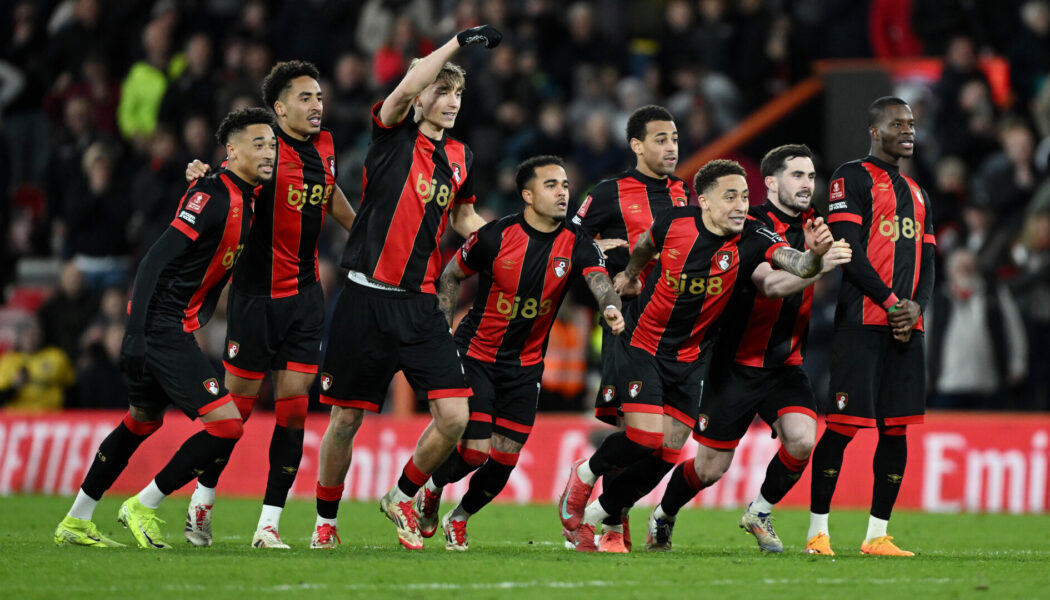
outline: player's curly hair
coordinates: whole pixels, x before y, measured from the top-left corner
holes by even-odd
[[[627,122],[626,129],[626,138],[629,144],[631,139],[637,139],[644,142],[647,130],[647,123],[653,121],[674,121],[672,114],[665,107],[654,105],[645,105],[632,112]]]
[[[785,169],[787,161],[796,158],[815,158],[812,151],[806,144],[785,144],[772,149],[762,158],[760,165],[760,172],[763,178],[769,176],[775,176]]]
[[[554,155],[541,155],[528,158],[518,165],[515,177],[517,189],[519,194],[536,174],[536,170],[541,167],[551,165],[557,165],[563,168],[565,167],[563,159]]]
[[[263,80],[262,87],[262,95],[265,105],[272,108],[283,92],[289,87],[292,80],[302,76],[308,76],[316,80],[320,79],[319,71],[313,64],[306,61],[292,60],[277,63]]]
[[[249,107],[229,113],[222,121],[216,133],[216,139],[220,145],[225,146],[231,136],[238,132],[242,131],[251,125],[258,124],[264,124],[274,127],[273,116],[271,111],[258,107]]]
[[[694,190],[698,195],[702,195],[715,187],[719,178],[729,175],[739,175],[746,178],[746,171],[738,162],[725,159],[715,159],[705,164],[699,169],[694,178]]]

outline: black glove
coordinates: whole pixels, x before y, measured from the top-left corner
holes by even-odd
[[[119,365],[122,372],[132,381],[137,381],[141,380],[145,372],[145,366],[146,342],[144,334],[129,333],[125,334],[122,344],[119,359]]]
[[[496,29],[488,24],[464,30],[458,33],[456,38],[461,47],[474,44],[484,43],[486,47],[490,49],[498,46],[502,39],[502,34]]]

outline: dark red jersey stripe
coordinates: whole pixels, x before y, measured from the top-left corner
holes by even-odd
[[[230,204],[222,236],[208,265],[199,287],[192,296],[182,318],[184,331],[191,332],[200,328],[198,313],[205,298],[212,289],[227,273],[232,264],[224,265],[224,256],[231,252],[231,257],[236,257],[237,247],[241,242],[242,220],[244,213],[242,192],[227,175],[223,174],[219,176],[229,192]]]
[[[318,135],[314,136],[313,142],[325,169],[325,178],[331,182],[331,194],[325,189],[325,200],[322,204],[321,218],[318,227],[318,236],[323,229],[325,219],[331,199],[335,196],[336,176],[332,165],[325,164],[326,159],[331,156],[334,161],[335,151],[334,138],[329,131],[323,131]],[[313,245],[313,265],[315,280],[320,281],[317,241]]]
[[[548,333],[556,316],[556,310],[550,310],[546,315],[539,315],[533,320],[531,328],[521,354],[521,365],[526,366],[536,364],[543,360],[543,347],[548,337]],[[554,242],[549,258],[562,257],[572,257],[576,236],[568,230],[563,228]],[[567,283],[567,277],[558,277],[552,274],[552,270],[548,267],[545,271],[545,275],[540,300],[558,298],[562,295],[557,292]],[[551,259],[547,259],[548,266]]]
[[[872,201],[872,211],[871,224],[868,233],[867,256],[872,266],[886,285],[892,288],[895,252],[895,244],[892,240],[892,232],[894,227],[894,219],[897,215],[897,199],[890,176],[883,170],[868,162],[861,162],[873,180],[871,191]],[[862,310],[862,324],[867,325],[888,325],[887,314],[885,310],[865,295]],[[888,230],[891,235],[884,235],[882,231]]]
[[[632,335],[631,345],[656,356],[667,322],[674,308],[677,298],[676,294],[664,283],[664,279],[678,280],[681,276],[681,269],[687,261],[682,261],[681,266],[653,275],[658,278],[654,285],[652,296],[639,317],[637,326]],[[680,244],[683,248],[692,247],[699,236],[696,225],[684,219],[673,222],[665,239],[677,239],[681,236],[688,236],[689,242]]]
[[[489,293],[484,314],[470,343],[467,355],[478,360],[489,362],[495,362],[497,354],[510,322],[509,315],[504,316],[499,309],[500,296]],[[529,244],[529,235],[519,227],[511,227],[504,231],[499,253],[494,264],[512,266],[516,271],[515,277],[519,282],[526,252]],[[513,295],[508,300],[514,302]],[[505,296],[503,301],[508,301]]]
[[[739,364],[754,367],[764,367],[766,351],[772,334],[773,328],[777,321],[783,304],[783,298],[772,299],[757,293],[754,302],[750,318],[746,330],[741,339],[740,344],[735,360]]]
[[[369,274],[372,278],[390,285],[400,286],[413,251],[417,235],[425,217],[426,205],[418,200],[420,196],[415,188],[418,182],[425,182],[428,187],[432,181],[435,167],[432,156],[435,149],[434,142],[419,132],[416,137],[411,168],[406,179],[393,216],[389,224],[383,247],[373,273]]]
[[[645,183],[633,178],[622,178],[617,181],[619,206],[623,220],[626,226],[629,248],[633,250],[640,236],[647,231],[652,224],[653,217],[648,197],[648,193]]]
[[[864,224],[861,216],[850,213],[833,213],[827,219],[827,223],[846,222],[851,222],[860,225]]]
[[[288,143],[280,143],[277,163],[276,182],[271,218],[272,228],[271,244],[272,248],[271,282],[271,296],[275,298],[291,296],[296,293],[299,264],[298,257],[302,226],[302,209],[306,199],[301,196],[308,193],[303,186],[303,165],[298,152]],[[290,199],[293,192],[299,195],[299,204],[293,207],[286,199]],[[294,210],[297,214],[291,214]]]
[[[680,346],[678,354],[678,361],[689,362],[697,360],[700,354],[700,345],[707,331],[723,312],[732,294],[739,271],[739,260],[734,260],[729,269],[718,274],[714,272],[714,263],[712,265],[708,279],[708,290],[710,290],[712,280],[716,277],[721,278],[721,291],[716,294],[706,293],[699,313],[695,322],[688,341]],[[719,252],[729,251],[739,256],[737,245],[740,236],[736,236],[726,241],[713,256],[718,256]]]
[[[911,297],[914,297],[917,288],[921,270],[921,264],[923,236],[918,234],[925,220],[925,216],[926,210],[919,187],[913,180],[906,176],[902,175],[911,193],[914,220],[916,229],[916,234],[914,237],[914,247],[915,257],[913,273],[913,280],[911,288]]]

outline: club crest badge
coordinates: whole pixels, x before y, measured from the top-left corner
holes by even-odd
[[[563,257],[555,257],[552,261],[554,271],[557,277],[562,278],[569,272],[570,260]]]
[[[234,358],[238,355],[239,351],[239,343],[235,341],[231,340],[228,345],[227,354],[230,359]]]
[[[452,163],[451,166],[452,170],[453,178],[457,184],[461,184],[461,170],[460,166],[456,163]]]
[[[709,417],[705,414],[699,414],[697,420],[697,428],[702,432],[706,430],[709,424]]]
[[[333,379],[331,375],[327,373],[322,373],[321,378],[321,387],[323,391],[327,391],[332,387]]]
[[[328,166],[329,171],[333,178],[336,177],[336,165],[334,156],[329,156],[326,161]]]
[[[615,386],[605,386],[603,389],[603,400],[606,402],[612,402],[615,397]]]
[[[723,271],[728,270],[732,264],[733,260],[733,251],[722,251],[717,253],[716,252],[715,260],[718,267]]]
[[[642,381],[634,381],[630,383],[628,393],[631,399],[637,398],[640,394],[642,387]]]
[[[220,391],[220,386],[215,378],[210,378],[202,382],[205,388],[208,392],[214,396],[218,396]]]
[[[846,393],[840,392],[835,394],[836,405],[839,410],[844,410],[848,403],[848,394]]]

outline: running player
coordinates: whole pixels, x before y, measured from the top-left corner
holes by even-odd
[[[759,495],[742,515],[741,527],[755,536],[762,551],[783,552],[783,545],[773,529],[769,514],[800,477],[810,457],[816,435],[816,407],[809,379],[802,367],[813,294],[811,285],[818,278],[802,279],[762,264],[755,269],[750,284],[739,285],[723,318],[724,325],[714,349],[712,367],[693,435],[700,445],[696,456],[675,467],[662,499],[649,518],[646,549],[658,551],[670,550],[673,527],[678,510],[704,487],[712,485],[730,468],[736,447],[757,414],[769,424],[783,445],[770,462]],[[818,217],[810,204],[816,175],[810,149],[804,145],[784,145],[767,152],[760,165],[766,186],[766,202],[749,210],[751,216],[782,236],[794,249],[805,250],[804,224]],[[846,243],[838,240],[823,258],[823,272],[828,272],[849,259],[851,252]]]
[[[460,323],[454,335],[473,394],[470,399],[470,419],[457,451],[451,453],[415,497],[422,537],[432,537],[437,527],[442,488],[477,469],[460,504],[440,518],[448,550],[467,550],[466,521],[500,493],[507,482],[534,424],[549,332],[563,300],[576,279],[584,277],[613,335],[623,331],[621,302],[605,269],[603,254],[592,239],[573,225],[564,225],[570,187],[562,159],[553,155],[529,158],[517,167],[516,184],[525,206],[524,211],[488,224],[469,237],[454,261],[450,261],[438,282],[438,301],[450,325],[461,282],[478,272],[479,290],[472,308]]]
[[[873,459],[874,484],[868,528],[861,550],[864,554],[910,556],[914,553],[899,549],[887,534],[888,522],[903,479],[907,458],[906,426],[924,422],[925,402],[925,351],[922,314],[931,297],[934,280],[935,240],[929,196],[913,180],[899,172],[899,161],[914,154],[915,120],[909,105],[896,97],[881,97],[869,105],[867,122],[870,141],[869,156],[841,165],[831,177],[828,219],[836,236],[843,238],[859,251],[845,270],[837,305],[832,345],[830,389],[832,402],[827,415],[827,427],[813,453],[810,527],[806,549],[811,554],[832,554],[827,520],[845,449],[860,428],[878,428],[878,442]]]
[[[276,421],[270,442],[267,484],[261,514],[252,542],[253,548],[289,548],[279,537],[279,520],[301,460],[309,389],[317,374],[324,323],[325,305],[318,274],[317,245],[329,206],[333,217],[349,231],[355,214],[336,182],[337,171],[335,145],[330,131],[322,127],[323,101],[317,68],[306,61],[289,61],[276,64],[261,84],[264,103],[273,109],[277,121],[278,157],[274,178],[264,184],[256,205],[254,222],[229,293],[224,364],[226,370],[225,383],[245,421],[251,413],[267,370],[273,373]],[[224,465],[217,465],[200,476],[189,504],[185,530],[186,538],[195,546],[209,546],[212,540],[211,514],[215,499],[215,488]],[[206,171],[208,166],[198,162],[190,165],[192,176]]]
[[[744,168],[731,160],[713,160],[699,170],[694,181],[700,207],[675,208],[659,216],[639,240],[624,272],[616,276],[617,291],[628,294],[641,292],[641,297],[627,309],[623,351],[627,359],[615,383],[627,392],[623,407],[626,430],[609,436],[589,459],[574,464],[559,504],[566,529],[576,532],[576,551],[627,552],[622,533],[615,526],[604,530],[599,546],[594,543],[595,526],[612,515],[619,515],[652,489],[678,461],[678,456],[696,420],[709,351],[718,329],[718,321],[739,279],[748,277],[765,260],[801,277],[814,276],[822,267],[821,257],[831,246],[830,233],[819,219],[806,224],[808,252],[791,249],[777,233],[746,217],[749,204]],[[583,510],[596,479],[615,468],[625,469],[613,482],[605,482],[603,494]],[[659,253],[659,261],[642,289],[639,274]]]
[[[161,426],[167,405],[172,403],[192,419],[200,417],[205,429],[188,439],[144,490],[121,505],[118,517],[142,548],[166,548],[155,511],[165,497],[189,482],[210,465],[225,463],[242,433],[242,420],[231,395],[227,393],[209,361],[197,345],[192,333],[209,321],[222,290],[243,247],[251,222],[256,186],[273,176],[277,140],[271,127],[272,115],[264,109],[250,108],[231,113],[222,122],[215,137],[225,146],[229,160],[225,169],[192,183],[180,202],[174,220],[140,262],[129,308],[129,318],[121,353],[121,366],[128,381],[130,408],[122,423],[102,441],[71,509],[55,531],[54,540],[59,545],[111,546],[121,545],[101,535],[91,519],[98,501],[127,465],[128,459],[145,439]]]
[[[472,154],[465,144],[447,135],[458,114],[465,81],[463,69],[447,61],[464,45],[483,43],[490,49],[500,42],[502,35],[491,26],[484,25],[463,31],[423,59],[415,60],[402,80],[386,99],[373,106],[372,142],[365,162],[362,204],[341,262],[350,277],[335,307],[321,380],[322,402],[333,406],[328,428],[321,443],[317,495],[318,514],[311,547],[332,549],[338,542],[335,516],[351,460],[352,442],[366,411],[380,411],[391,379],[400,368],[414,388],[427,394],[434,421],[422,434],[396,485],[380,501],[381,510],[396,526],[400,543],[410,550],[424,547],[412,498],[453,449],[467,424],[469,387],[447,322],[437,304],[435,284],[443,266],[438,244],[447,224],[466,238],[485,223],[473,209]]]

